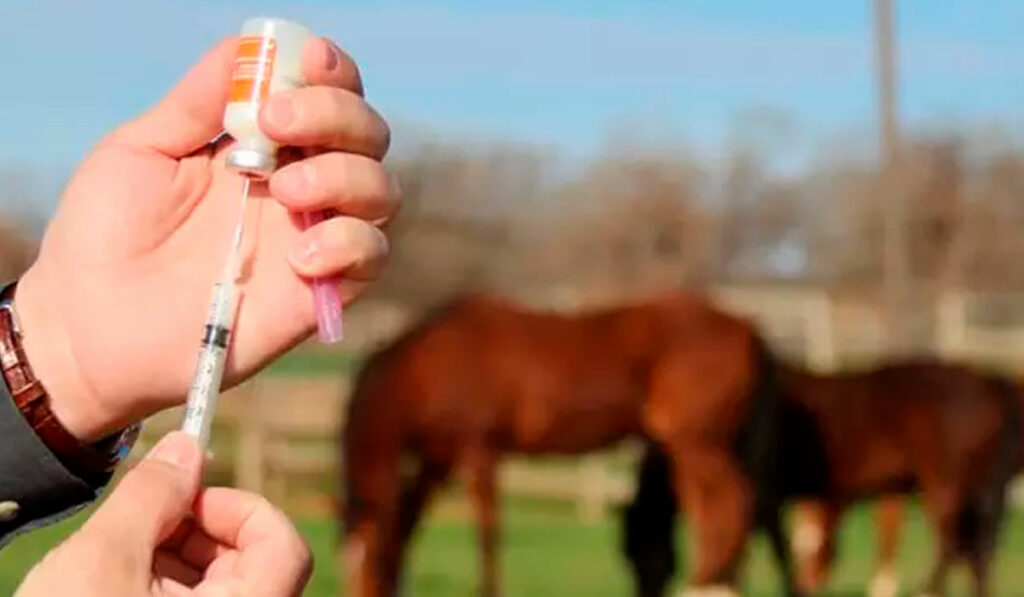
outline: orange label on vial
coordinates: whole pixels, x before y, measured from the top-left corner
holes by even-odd
[[[241,102],[263,103],[267,98],[276,55],[276,42],[274,38],[258,36],[244,36],[239,41],[232,76],[228,101],[232,103]]]

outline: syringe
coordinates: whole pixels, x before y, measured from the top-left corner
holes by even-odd
[[[239,291],[238,276],[245,211],[251,179],[245,176],[241,204],[232,243],[221,279],[214,285],[212,300],[199,355],[198,363],[188,397],[181,429],[196,438],[204,450],[208,445],[211,425],[220,391],[237,308]]]

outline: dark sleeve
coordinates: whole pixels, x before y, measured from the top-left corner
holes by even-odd
[[[91,485],[67,470],[36,435],[15,406],[6,385],[0,376],[0,549],[17,535],[61,520],[77,512],[94,500],[104,487]]]

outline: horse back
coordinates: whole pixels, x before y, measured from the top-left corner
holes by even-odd
[[[828,462],[830,492],[850,496],[883,491],[902,491],[921,483],[946,477],[964,479],[987,478],[1006,428],[1008,406],[1003,391],[990,375],[966,366],[927,359],[914,359],[896,362],[868,370],[824,377],[793,370],[787,371],[784,384],[790,400],[813,418],[819,431],[818,437],[806,441],[802,450],[820,449]]]
[[[565,452],[596,448],[639,431],[640,404],[644,399],[650,365],[659,346],[657,337],[663,330],[665,305],[650,302],[572,315],[528,310],[507,302],[483,296],[460,297],[429,316],[389,346],[370,357],[357,384],[349,413],[355,416],[361,411],[385,413],[392,423],[403,427],[407,436],[448,437],[453,441],[484,441],[513,451]]]

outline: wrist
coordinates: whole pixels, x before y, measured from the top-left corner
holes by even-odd
[[[41,293],[38,282],[38,273],[31,268],[19,282],[14,295],[14,302],[22,338],[22,346],[28,362],[37,378],[45,388],[49,398],[50,409],[57,420],[70,434],[83,443],[98,441],[114,432],[118,426],[109,424],[95,406],[96,402],[88,391],[75,363],[67,333],[59,326],[60,314],[54,312],[54,299]]]
[[[75,436],[64,426],[51,407],[52,401],[46,389],[34,372],[25,353],[21,325],[13,304],[14,286],[0,290],[0,375],[7,386],[15,407],[38,438],[67,469],[80,478],[90,483],[102,484],[108,480],[114,468],[123,458],[134,442],[137,426],[99,442],[86,442]]]

